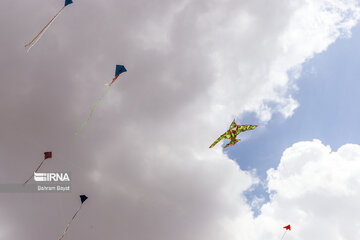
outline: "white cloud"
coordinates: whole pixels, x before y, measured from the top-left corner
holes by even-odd
[[[287,234],[287,239],[358,239],[360,232],[359,228],[360,222],[356,214],[360,209],[358,202],[360,201],[360,175],[360,145],[348,144],[341,147],[336,151],[332,151],[329,146],[325,146],[317,139],[310,142],[298,142],[284,151],[281,161],[277,169],[269,169],[268,174],[268,182],[269,192],[273,192],[270,202],[262,206],[262,213],[255,222],[264,228],[258,239],[277,239],[276,232],[281,225],[292,223],[293,231]],[[267,230],[273,234],[266,235]]]
[[[208,146],[228,127],[233,117],[248,111],[256,111],[261,121],[268,121],[276,110],[289,118],[298,105],[288,92],[293,86],[287,74],[318,52],[323,51],[341,35],[347,34],[357,21],[359,8],[352,1],[312,1],[264,0],[242,1],[235,0],[153,1],[136,0],[103,2],[92,0],[79,0],[66,10],[36,46],[26,56],[21,43],[38,29],[42,19],[48,19],[51,14],[42,1],[20,4],[13,1],[5,1],[2,6],[9,10],[0,15],[0,26],[6,34],[1,40],[0,71],[4,80],[0,84],[0,109],[4,112],[0,132],[7,137],[1,144],[1,158],[6,160],[6,167],[1,170],[1,178],[19,182],[19,176],[28,176],[44,148],[53,150],[55,160],[47,163],[46,168],[71,170],[73,178],[73,195],[37,196],[15,199],[7,198],[2,204],[7,207],[4,216],[14,216],[16,228],[23,231],[11,231],[12,239],[23,239],[30,235],[49,240],[68,219],[77,205],[74,194],[86,192],[89,198],[74,228],[66,235],[71,239],[112,239],[116,236],[123,239],[209,239],[263,239],[286,220],[287,212],[279,212],[276,206],[283,203],[274,199],[270,207],[264,207],[262,219],[280,219],[266,222],[263,228],[255,226],[251,211],[241,193],[258,181],[252,174],[243,171],[223,153],[220,144],[209,151]],[[102,93],[101,87],[111,79],[115,64],[124,64],[128,70],[117,82],[95,111],[93,117],[77,138],[72,135],[87,117],[91,106]],[[306,220],[307,213],[296,208],[289,214]],[[351,185],[345,188],[335,185],[336,190],[348,194],[353,194]],[[285,183],[273,180],[271,184],[282,194],[279,186]],[[294,171],[303,166],[291,163]],[[314,187],[321,185],[321,179],[316,179]],[[297,197],[299,192],[294,190],[289,196]],[[345,150],[342,156],[354,156]],[[38,218],[32,215],[35,210],[39,212]],[[24,22],[19,21],[19,16],[26,18]],[[39,8],[38,16],[32,14]],[[46,229],[36,231],[46,224]]]

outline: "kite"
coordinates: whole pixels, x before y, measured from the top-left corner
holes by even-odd
[[[235,123],[235,119],[234,119],[230,126],[228,131],[227,131],[216,140],[209,148],[211,148],[215,146],[218,142],[224,139],[230,139],[230,141],[224,148],[234,145],[239,141],[242,139],[236,139],[237,135],[242,132],[255,129],[259,125],[238,125]]]
[[[46,31],[54,21],[60,14],[66,6],[67,6],[73,3],[73,1],[71,0],[65,0],[65,3],[63,7],[50,21],[40,32],[34,39],[25,45],[25,48],[27,48],[27,52],[29,52],[31,48],[35,45]]]
[[[75,213],[70,221],[64,230],[61,234],[59,240],[63,239],[63,238],[69,227],[72,222],[76,216],[77,214],[80,210],[83,204],[88,198],[86,195],[80,195],[80,197],[81,203],[79,208]]]
[[[37,172],[42,165],[46,159],[51,158],[52,158],[52,152],[44,152],[44,159],[36,169],[34,172],[35,173]],[[32,174],[28,180],[24,182],[23,186],[24,185],[29,181],[30,181],[34,174]]]
[[[111,82],[112,83],[104,84],[108,86],[106,89],[105,93],[99,98],[91,110],[88,118],[83,124],[77,131],[74,135],[78,135],[78,134],[86,124],[91,118],[93,112],[95,108],[100,101],[107,93],[112,85],[116,80],[119,76],[120,74],[127,71],[125,67],[122,65],[116,65],[115,74],[115,76]]]
[[[286,225],[288,226],[282,227],[286,230],[285,231],[281,239],[282,240],[284,237],[287,231],[287,230],[291,230],[291,226],[290,225]]]
[[[115,77],[113,79],[111,83],[107,84],[104,84],[110,87],[117,79],[121,73],[125,72],[127,71],[125,67],[122,65],[116,65],[115,73]]]

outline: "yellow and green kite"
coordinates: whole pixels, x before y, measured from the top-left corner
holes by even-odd
[[[234,145],[239,141],[242,139],[236,139],[237,135],[241,133],[246,131],[255,129],[259,125],[238,125],[235,123],[235,119],[234,119],[230,126],[228,131],[227,131],[218,138],[209,148],[211,148],[215,146],[218,142],[224,139],[230,139],[230,141],[224,148]]]

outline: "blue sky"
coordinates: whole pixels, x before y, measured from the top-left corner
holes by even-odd
[[[280,161],[281,156],[284,150],[299,141],[310,141],[316,138],[322,141],[324,145],[329,145],[334,150],[347,143],[360,143],[360,115],[357,105],[360,101],[359,89],[360,89],[358,57],[360,53],[360,26],[357,25],[352,31],[352,37],[339,39],[324,52],[307,61],[303,66],[301,77],[297,81],[298,91],[291,93],[300,105],[290,119],[285,119],[277,113],[263,131],[253,132],[252,137],[228,150],[227,153],[231,159],[235,159],[243,170],[256,169],[259,176],[262,180],[266,180],[266,171],[270,168],[276,168]],[[245,195],[250,202],[255,196],[269,199],[263,187],[259,186]],[[252,123],[257,121],[253,114],[249,114],[242,117],[242,124]],[[260,213],[255,208],[255,214]]]

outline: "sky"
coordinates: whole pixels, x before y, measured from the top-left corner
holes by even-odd
[[[360,40],[360,25],[353,28],[351,37],[345,37],[340,39],[326,50],[305,62],[302,66],[302,73],[297,82],[298,89],[293,90],[294,96],[300,104],[292,116],[286,120],[281,114],[275,115],[266,125],[266,131],[227,151],[230,158],[236,160],[241,168],[245,170],[255,169],[258,175],[263,181],[246,192],[250,204],[253,199],[258,200],[263,197],[265,203],[270,199],[266,187],[266,171],[270,168],[275,168],[279,163],[283,150],[289,147],[295,142],[319,139],[325,144],[336,150],[345,143],[360,143],[360,136],[356,133],[360,132],[360,115],[354,104],[360,101],[360,97],[357,91],[360,87],[356,77],[360,74],[355,60],[360,53],[360,48],[357,44]],[[252,114],[243,114],[240,119],[245,123],[256,121],[256,116]],[[254,210],[257,215],[261,206],[255,204]],[[259,144],[261,148],[251,147]]]
[[[132,0],[110,1],[79,0],[66,7],[39,42],[27,53],[24,47],[64,4],[60,0],[43,1],[39,0],[18,2],[3,0],[0,23],[3,34],[0,40],[0,124],[1,184],[22,184],[41,160],[45,151],[53,151],[53,158],[42,167],[42,172],[71,172],[71,193],[0,193],[0,239],[56,239],[79,206],[79,194],[85,194],[89,197],[64,239],[190,239],[251,239],[281,239],[285,225],[292,224],[292,229],[283,239],[356,239],[360,237],[360,221],[353,212],[359,211],[360,147],[356,133],[358,119],[356,85],[359,29],[360,5],[356,0],[276,0],[272,1],[204,0],[157,1]],[[234,117],[238,122],[257,123],[260,127],[241,136],[242,141],[225,151],[220,144],[209,150],[209,145],[226,130]],[[87,118],[92,106],[105,90],[104,84],[112,80],[116,63],[124,65],[128,71],[120,76],[96,109],[92,118],[77,137],[73,134]],[[260,183],[267,187],[252,191]]]

